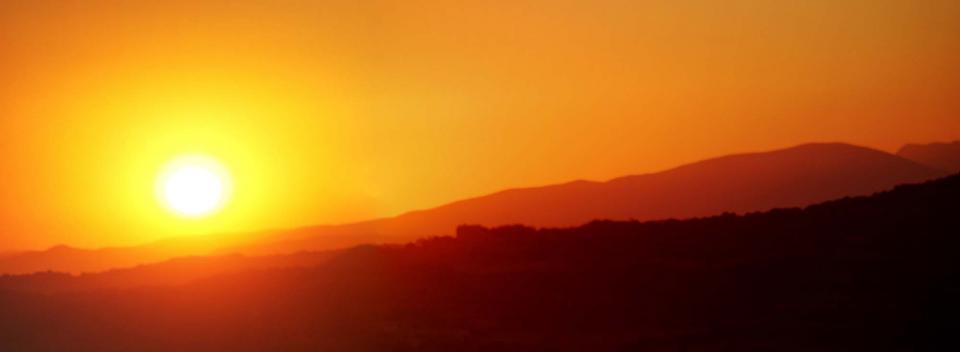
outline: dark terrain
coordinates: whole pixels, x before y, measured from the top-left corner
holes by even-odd
[[[804,208],[779,209],[741,216],[730,214],[699,219],[644,222],[597,221],[566,229],[459,227],[458,236],[427,239],[404,245],[364,246],[350,249],[323,263],[307,267],[239,270],[177,285],[71,291],[31,288],[29,276],[5,277],[0,300],[0,351],[272,351],[276,350],[403,351],[945,351],[960,348],[956,323],[960,290],[960,205],[960,175],[920,184],[903,186],[872,196],[840,199]]]

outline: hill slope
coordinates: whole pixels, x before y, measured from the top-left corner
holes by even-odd
[[[308,267],[320,265],[336,255],[336,252],[299,252],[291,254],[253,257],[235,255],[182,257],[164,261],[95,273],[87,273],[76,275],[54,272],[44,272],[16,275],[0,275],[0,290],[44,293],[65,292],[74,293],[99,290],[180,285],[213,276],[232,273],[285,268]]]
[[[897,153],[898,156],[929,166],[952,172],[960,171],[960,141],[955,141],[951,143],[911,144],[903,146]]]
[[[22,291],[0,291],[0,348],[5,350],[274,351],[328,350],[351,351],[532,351],[917,351],[957,350],[953,320],[960,311],[960,262],[956,199],[960,198],[960,175],[923,184],[906,186],[869,197],[849,198],[800,209],[782,209],[742,216],[728,215],[682,221],[632,222],[600,221],[576,228],[539,230],[520,226],[491,229],[474,226],[461,227],[457,238],[434,238],[407,245],[355,248],[315,267],[233,273],[179,286],[144,288],[135,290],[40,294]]]
[[[801,206],[846,196],[864,195],[888,189],[898,184],[918,182],[944,176],[947,172],[922,165],[881,151],[840,143],[803,145],[775,151],[734,155],[706,160],[657,173],[623,177],[604,182],[581,181],[542,187],[509,190],[481,197],[460,201],[432,209],[413,212],[393,218],[350,225],[304,229],[292,236],[299,239],[249,247],[243,250],[265,253],[282,252],[303,249],[328,249],[331,241],[341,242],[352,236],[367,241],[406,241],[428,234],[450,234],[457,225],[466,223],[490,226],[517,224],[552,227],[575,226],[595,219],[644,220],[706,216],[728,211],[735,212],[759,211],[779,207]]]
[[[74,272],[89,272],[159,261],[176,256],[237,253],[263,255],[344,248],[364,243],[403,242],[430,235],[452,234],[457,225],[468,223],[492,226],[520,223],[536,226],[574,226],[596,219],[643,220],[705,216],[727,211],[740,212],[765,210],[776,207],[800,206],[845,196],[863,195],[887,189],[898,184],[922,181],[946,175],[945,171],[925,166],[885,152],[841,143],[810,144],[768,152],[735,155],[706,160],[657,173],[623,177],[605,182],[578,181],[559,185],[509,190],[390,218],[337,226],[318,226],[286,231],[266,232],[248,236],[255,238],[240,245],[219,246],[215,244],[231,242],[214,239],[201,239],[166,241],[141,247],[86,250],[63,248],[0,257],[0,273],[24,273],[47,270]]]

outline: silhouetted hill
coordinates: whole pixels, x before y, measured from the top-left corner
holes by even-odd
[[[192,281],[213,276],[244,271],[316,266],[327,262],[336,252],[301,252],[292,254],[256,257],[250,257],[237,254],[229,255],[185,257],[172,259],[161,262],[120,269],[115,269],[97,273],[72,274],[56,272],[44,272],[16,275],[0,275],[0,290],[46,293],[61,292],[77,292],[110,289],[127,289],[139,287],[165,286],[186,284]]]
[[[307,268],[236,272],[178,286],[92,292],[39,294],[13,290],[0,291],[0,350],[143,351],[382,351],[936,351],[957,350],[954,321],[960,310],[960,259],[956,200],[960,198],[960,175],[922,184],[905,186],[868,197],[847,198],[803,208],[780,209],[741,216],[730,214],[698,219],[645,222],[596,221],[576,228],[540,230],[518,225],[492,229],[479,226],[460,226],[457,237],[432,238],[405,245],[361,247],[346,251],[324,264]]]
[[[75,248],[63,245],[55,246],[45,250],[8,253],[0,257],[0,274],[14,274],[49,271],[70,272],[74,273],[103,271],[115,268],[132,267],[140,264],[161,262],[173,258],[178,257],[210,254],[216,247],[213,241],[223,236],[201,236],[194,238],[179,238],[160,241],[140,246],[124,247],[113,247],[94,249]]]
[[[742,212],[765,210],[777,207],[801,206],[846,196],[864,195],[888,189],[898,184],[923,181],[947,175],[945,171],[921,165],[885,152],[841,143],[817,143],[768,152],[734,155],[706,160],[658,173],[623,177],[604,182],[579,181],[542,187],[509,190],[481,197],[456,202],[432,209],[412,212],[393,218],[341,226],[329,226],[304,229],[294,234],[299,239],[260,244],[239,250],[246,252],[269,253],[308,249],[329,249],[332,242],[338,245],[349,244],[352,236],[362,235],[361,241],[393,242],[412,240],[427,234],[450,234],[457,225],[467,223],[491,226],[520,223],[536,226],[574,226],[598,218],[622,220],[645,220],[707,216],[727,211]]]
[[[138,247],[95,250],[69,250],[61,248],[0,258],[0,273],[24,273],[42,271],[90,272],[159,261],[173,257],[192,255],[237,253],[259,255],[338,249],[365,243],[397,243],[433,235],[451,234],[458,224],[469,223],[490,226],[519,223],[537,226],[573,226],[600,218],[622,220],[644,220],[706,216],[728,211],[737,212],[757,211],[780,207],[800,206],[846,196],[862,195],[887,189],[897,184],[916,182],[944,176],[947,172],[919,164],[885,152],[840,143],[803,145],[769,152],[734,155],[707,160],[657,173],[623,177],[605,182],[579,181],[550,186],[508,190],[485,196],[456,202],[436,208],[408,213],[397,217],[336,226],[318,226],[292,230],[265,232],[240,236],[255,239],[236,246],[236,239],[222,236],[166,241]]]
[[[955,172],[960,171],[960,141],[955,141],[951,143],[909,144],[902,147],[897,153],[897,155],[915,162],[951,172]]]

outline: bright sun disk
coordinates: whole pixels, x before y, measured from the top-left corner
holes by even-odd
[[[176,159],[168,164],[158,179],[157,190],[158,196],[165,206],[178,215],[194,218],[211,214],[220,208],[225,201],[229,192],[229,179],[225,168],[214,159],[200,156],[190,156]]]

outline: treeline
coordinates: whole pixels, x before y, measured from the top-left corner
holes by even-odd
[[[922,184],[905,186],[868,197],[848,198],[799,209],[783,209],[744,215],[727,214],[702,219],[641,222],[596,221],[573,229],[537,229],[521,226],[494,228],[461,226],[456,237],[439,237],[398,246],[365,246],[347,250],[317,266],[280,269],[252,269],[214,276],[182,285],[43,294],[15,288],[0,292],[0,346],[2,350],[231,351],[331,350],[342,351],[855,351],[957,350],[956,327],[960,289],[960,206],[960,175]]]

